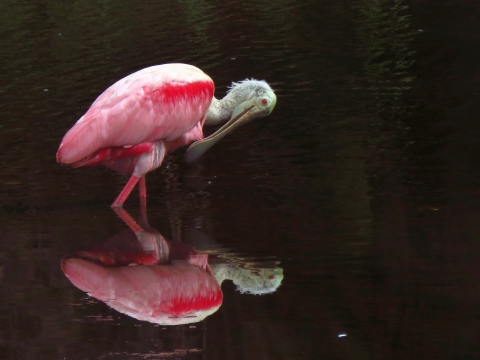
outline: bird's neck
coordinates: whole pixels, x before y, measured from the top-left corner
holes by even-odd
[[[205,125],[216,125],[227,121],[230,117],[233,111],[240,102],[236,98],[234,93],[230,91],[224,98],[220,100],[213,98],[206,117]]]

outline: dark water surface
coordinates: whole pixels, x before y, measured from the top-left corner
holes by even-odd
[[[480,2],[472,0],[242,1],[109,1],[3,0],[0,4],[0,194],[0,359],[480,359],[480,132],[479,110],[480,52]],[[283,279],[276,291],[263,295],[242,294],[230,279],[222,283],[223,303],[219,310],[199,324],[160,326],[118,313],[74,287],[63,274],[59,261],[67,254],[97,246],[127,228],[109,207],[127,180],[124,176],[100,168],[72,169],[57,165],[54,157],[61,138],[101,92],[117,80],[146,66],[179,61],[200,67],[215,80],[217,97],[222,97],[231,82],[251,77],[266,79],[277,92],[277,106],[270,116],[255,121],[232,133],[193,165],[184,163],[182,149],[167,157],[162,168],[147,176],[150,224],[168,239],[187,242],[192,229],[219,248],[218,257],[247,269],[266,263],[283,271]],[[139,210],[136,195],[124,206],[135,218]]]

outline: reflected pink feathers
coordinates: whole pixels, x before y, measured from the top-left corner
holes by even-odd
[[[209,313],[213,312],[221,305],[223,297],[220,287],[214,277],[209,273],[182,260],[174,260],[171,265],[160,265],[124,267],[106,267],[81,259],[70,258],[62,260],[62,269],[71,282],[78,288],[103,301],[107,301],[112,308],[141,320],[156,322],[169,317],[200,316],[198,312],[205,311]]]

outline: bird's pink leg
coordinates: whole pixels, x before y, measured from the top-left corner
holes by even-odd
[[[150,229],[150,228],[147,217],[147,210],[146,189],[146,179],[145,175],[140,178],[139,183],[140,208],[140,211],[139,222],[143,229]]]
[[[139,180],[139,194],[140,198],[146,198],[146,182],[145,175],[143,175]]]
[[[128,181],[116,199],[111,206],[114,208],[118,207],[122,207],[124,203],[137,183],[141,178],[133,174]]]

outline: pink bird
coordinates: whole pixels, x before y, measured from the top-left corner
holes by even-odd
[[[57,162],[75,167],[101,165],[132,176],[111,206],[120,208],[138,182],[140,198],[146,197],[145,175],[160,166],[166,154],[178,148],[194,142],[185,153],[185,160],[189,162],[194,161],[228,133],[239,126],[255,118],[266,116],[271,113],[276,103],[276,97],[273,91],[265,81],[249,80],[234,83],[225,97],[218,101],[214,96],[214,84],[210,77],[194,66],[183,64],[165,64],[147,68],[134,73],[120,80],[103,92],[64,137],[57,152]],[[215,125],[227,121],[227,123],[207,138],[203,137],[202,128],[204,124]]]

